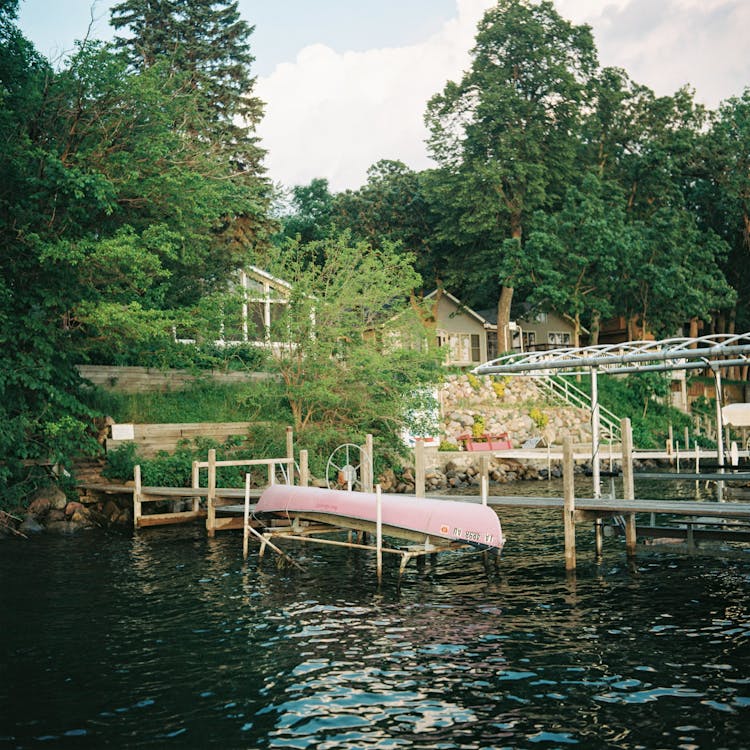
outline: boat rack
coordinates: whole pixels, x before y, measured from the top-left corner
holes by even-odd
[[[433,544],[429,540],[422,544],[399,546],[392,546],[386,543],[380,545],[367,543],[368,533],[364,531],[357,532],[347,528],[318,523],[308,523],[295,519],[292,523],[281,526],[266,526],[260,534],[261,538],[259,554],[259,560],[263,559],[265,549],[269,542],[276,538],[356,549],[368,550],[401,556],[399,575],[402,575],[409,561],[446,551],[465,550],[477,550],[469,545],[455,542],[447,544]],[[328,539],[320,535],[333,534],[346,534],[348,540]]]

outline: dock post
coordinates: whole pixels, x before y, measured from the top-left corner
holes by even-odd
[[[565,436],[563,442],[563,483],[564,505],[563,513],[564,529],[565,561],[566,570],[575,570],[576,566],[575,535],[575,502],[574,479],[574,462],[572,444],[569,436]]]
[[[481,493],[482,503],[486,506],[488,497],[489,475],[489,456],[483,454],[480,458],[480,473]]]
[[[376,560],[378,584],[380,584],[382,580],[382,493],[380,483],[376,487]]]
[[[191,485],[193,489],[199,488],[200,484],[200,476],[198,464],[198,461],[193,461],[192,464],[191,481]],[[200,508],[200,497],[196,496],[193,501],[193,512],[197,513]]]
[[[623,498],[626,502],[635,500],[634,485],[632,428],[630,418],[621,419],[622,449],[623,491]],[[626,553],[630,557],[635,555],[636,547],[636,526],[634,513],[626,513],[625,519]]]
[[[415,442],[414,455],[415,453],[415,497],[425,497],[425,459],[424,442],[422,438],[417,438]]]
[[[293,431],[293,426],[286,426],[286,458],[290,459],[290,463],[287,464],[288,478],[288,484],[294,485],[294,454]]]
[[[134,495],[133,493],[134,505],[133,518],[134,528],[138,528],[140,519],[142,514],[142,492],[141,469],[140,465],[136,465],[134,468]]]
[[[308,452],[305,448],[300,451],[300,486],[305,487],[309,486],[309,475]]]
[[[243,527],[243,559],[246,560],[248,556],[249,548],[249,513],[250,483],[251,477],[250,473],[245,473],[245,489],[244,504]]]
[[[601,518],[597,518],[594,522],[595,540],[595,554],[597,558],[601,558],[603,551],[603,524]]]
[[[206,525],[209,537],[215,537],[215,507],[216,485],[216,450],[211,448],[208,452],[208,478],[207,501],[207,514]]]
[[[374,486],[374,461],[373,438],[372,434],[368,433],[365,438],[364,454],[361,460],[361,465],[363,470],[364,478],[363,485],[366,492],[372,493]]]

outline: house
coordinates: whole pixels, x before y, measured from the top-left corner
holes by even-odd
[[[565,347],[573,345],[574,337],[574,326],[557,313],[551,312],[539,312],[530,310],[514,320],[509,325],[512,336],[512,351],[541,351]],[[489,309],[479,313],[489,324],[487,331],[489,359],[493,359],[503,353],[498,351],[497,342],[497,309]]]
[[[464,367],[472,367],[487,361],[489,358],[487,346],[487,332],[494,326],[481,315],[465,305],[457,298],[445,290],[436,290],[425,296],[425,301],[433,302],[436,333],[438,345],[446,350],[445,365]]]
[[[281,316],[292,292],[292,285],[255,266],[250,266],[238,272],[237,279],[230,288],[230,293],[237,293],[237,301],[233,300],[222,310],[220,329],[215,343],[220,346],[227,345],[248,344],[273,348],[282,346],[286,343],[273,341],[271,335],[274,325]],[[175,340],[182,343],[195,343],[196,339],[189,332],[174,330]]]

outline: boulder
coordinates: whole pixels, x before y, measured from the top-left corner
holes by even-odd
[[[73,517],[76,513],[80,513],[84,511],[84,506],[81,502],[72,501],[67,504],[65,508],[65,515],[68,517]]]
[[[64,509],[67,504],[67,498],[64,492],[57,487],[54,485],[38,489],[32,496],[31,501],[31,505],[38,501],[43,503],[45,500],[49,502],[49,507],[53,509]]]
[[[52,507],[52,504],[49,497],[41,496],[36,498],[28,505],[28,513],[37,520],[43,519],[49,512]]]
[[[44,530],[44,527],[38,523],[33,514],[28,513],[25,517],[19,529],[20,532],[26,534],[33,534],[38,533]]]

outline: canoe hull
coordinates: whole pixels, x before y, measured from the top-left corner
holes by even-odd
[[[498,516],[491,507],[474,503],[399,495],[381,494],[381,515],[384,534],[421,543],[428,541],[434,543],[461,543],[499,552],[505,542]],[[281,514],[289,517],[332,524],[359,531],[373,531],[375,527],[377,498],[376,494],[317,488],[299,487],[278,484],[264,490],[255,507],[255,514]]]

